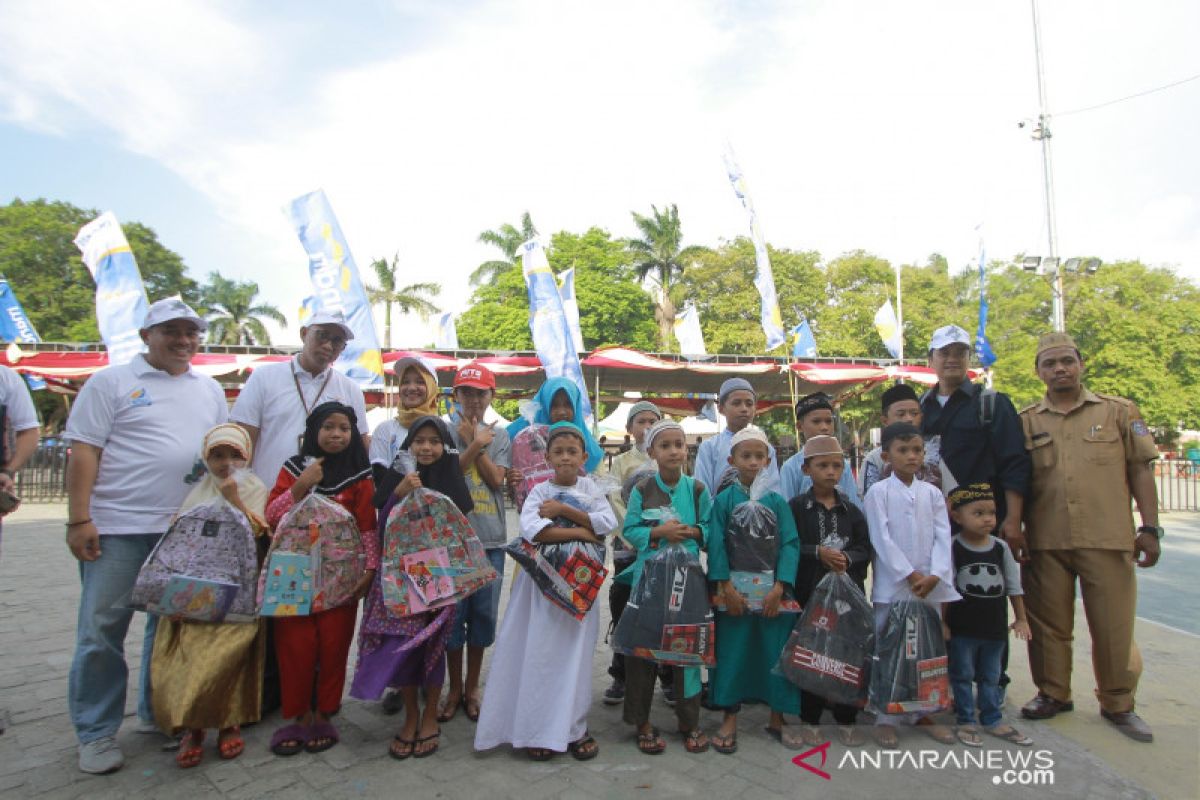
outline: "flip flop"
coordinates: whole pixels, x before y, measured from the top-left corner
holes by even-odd
[[[798,741],[790,737],[785,737],[783,729],[766,726],[763,730],[783,746],[793,750],[799,750],[804,749],[805,745],[803,741]]]
[[[443,702],[439,704],[437,719],[438,723],[446,723],[452,720],[456,715],[459,707],[462,703],[462,699],[460,696],[460,700],[452,705],[448,702]]]
[[[649,755],[657,755],[663,753],[666,748],[666,744],[657,728],[653,727],[648,731],[636,733],[636,743],[638,748],[641,753]]]
[[[1031,738],[1021,733],[1011,726],[1007,726],[1007,731],[1001,731],[999,726],[992,726],[994,727],[984,729],[988,734],[1018,746],[1030,746],[1034,743]]]
[[[894,750],[898,749],[899,743],[898,733],[895,727],[890,725],[877,725],[874,731],[874,737],[878,745],[885,750]]]
[[[956,743],[957,739],[953,731],[947,726],[936,723],[929,717],[924,717],[917,721],[916,726],[921,729],[932,739],[942,744],[951,745]]]
[[[413,755],[415,747],[415,740],[410,740],[402,738],[398,733],[393,739],[391,744],[388,749],[388,753],[393,759],[400,760],[405,760]],[[398,750],[396,746],[398,744],[402,748],[406,747],[407,751],[402,749]]]
[[[310,753],[318,753],[330,749],[340,741],[340,737],[336,727],[330,722],[316,722],[310,727],[304,749]],[[323,743],[319,743],[322,739],[327,740]]]
[[[181,745],[175,757],[176,764],[182,769],[197,767],[201,763],[203,756],[203,751],[204,731],[197,737],[188,732],[183,741],[190,743]]]
[[[556,755],[556,752],[547,748],[526,748],[526,753],[529,758],[534,761],[548,761]]]
[[[440,747],[440,729],[436,732],[428,736],[414,739],[414,749],[412,754],[414,758],[425,758],[430,756],[437,752]],[[439,740],[430,749],[423,751],[418,751],[416,748],[424,743],[435,739]]]
[[[309,729],[305,726],[297,723],[293,723],[276,730],[271,738],[269,747],[272,752],[279,756],[292,756],[303,750],[309,737]]]
[[[970,725],[962,725],[957,727],[955,733],[958,741],[964,745],[970,747],[982,747],[982,738],[980,737],[978,729]]]
[[[465,714],[471,722],[478,722],[481,711],[481,700],[464,695],[462,702],[462,707]]]
[[[685,749],[688,753],[695,754],[703,753],[708,751],[710,747],[710,742],[702,730],[697,729],[689,732],[680,732],[683,737]],[[705,738],[701,744],[701,737]]]
[[[225,760],[233,759],[239,756],[244,751],[245,743],[238,726],[234,726],[218,733],[218,749],[220,757]]]
[[[710,743],[714,750],[723,754],[735,754],[738,748],[737,741],[737,733],[735,732],[726,736],[718,735],[710,737]]]
[[[583,737],[568,745],[568,749],[573,758],[579,761],[586,761],[595,758],[599,753],[599,749],[598,745],[593,737],[586,733]],[[584,749],[591,745],[591,750]]]

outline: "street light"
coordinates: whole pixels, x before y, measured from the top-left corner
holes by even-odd
[[[1094,258],[1071,257],[1060,263],[1060,259],[1055,257],[1024,256],[1020,263],[1022,270],[1046,277],[1051,286],[1054,303],[1052,321],[1056,330],[1065,330],[1065,316],[1062,277],[1063,272],[1074,274],[1082,272],[1089,276],[1096,275],[1101,265],[1101,259]]]

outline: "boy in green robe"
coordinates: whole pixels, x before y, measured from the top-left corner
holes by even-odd
[[[788,730],[782,714],[799,714],[799,690],[783,677],[771,673],[787,641],[795,620],[791,614],[780,615],[780,603],[797,575],[799,544],[794,520],[785,500],[777,491],[768,491],[752,502],[750,491],[756,477],[767,468],[770,453],[766,435],[759,429],[751,425],[734,435],[729,462],[738,472],[738,481],[720,492],[713,505],[711,531],[707,545],[709,580],[717,584],[716,643],[716,667],[708,674],[712,703],[725,709],[724,721],[710,743],[718,752],[730,754],[737,750],[737,715],[742,701],[752,700],[767,703],[772,711],[767,731],[791,748],[801,748],[802,742]],[[763,559],[767,570],[773,573],[773,584],[761,599],[761,608],[752,612],[746,596],[734,586],[739,577],[746,574],[745,555]],[[740,521],[752,516],[757,523],[749,526]]]

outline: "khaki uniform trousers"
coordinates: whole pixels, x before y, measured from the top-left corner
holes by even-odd
[[[1060,702],[1071,701],[1072,651],[1075,603],[1075,584],[1077,579],[1092,640],[1092,659],[1097,687],[1096,696],[1102,708],[1112,714],[1133,710],[1136,687],[1142,670],[1142,660],[1133,636],[1136,607],[1136,582],[1132,551],[1081,548],[1070,550],[1034,550],[1022,573],[1025,601],[1032,637],[1028,647],[1032,677],[1040,692]]]

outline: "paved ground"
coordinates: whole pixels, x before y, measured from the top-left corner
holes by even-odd
[[[1016,750],[989,743],[991,763],[984,767],[963,764],[966,748],[945,747],[914,733],[906,733],[904,762],[892,764],[873,746],[854,751],[855,764],[840,745],[829,746],[824,766],[817,752],[805,761],[831,775],[828,780],[791,762],[792,755],[761,733],[766,711],[753,707],[742,715],[741,749],[736,756],[686,755],[678,739],[669,739],[669,752],[656,758],[639,755],[617,708],[604,706],[597,700],[606,683],[607,646],[597,647],[591,728],[601,745],[600,757],[583,765],[564,757],[536,765],[504,748],[483,755],[472,751],[473,726],[461,715],[444,727],[442,751],[429,760],[394,762],[384,751],[399,722],[382,715],[376,705],[349,700],[338,720],[344,742],[326,753],[279,760],[268,752],[265,742],[278,720],[272,719],[247,730],[248,752],[233,762],[221,762],[210,749],[201,767],[181,772],[160,748],[162,738],[132,733],[132,716],[119,738],[129,761],[116,775],[95,778],[77,772],[74,736],[66,712],[66,677],[71,654],[78,587],[75,565],[62,542],[63,506],[27,506],[5,522],[0,570],[0,707],[9,711],[9,730],[0,737],[0,793],[5,797],[370,797],[412,793],[435,797],[589,798],[642,796],[773,797],[827,796],[1020,797],[1119,798],[1200,796],[1195,666],[1200,658],[1200,638],[1140,621],[1138,634],[1148,665],[1139,696],[1141,712],[1157,726],[1158,742],[1148,746],[1128,742],[1099,720],[1091,689],[1086,629],[1078,629],[1076,712],[1047,724],[1022,724],[1036,740],[1039,762],[1006,774]],[[1173,626],[1195,630],[1200,589],[1196,567],[1200,553],[1200,527],[1196,517],[1169,517],[1168,569],[1143,582],[1143,612],[1169,615]],[[1021,647],[1013,650],[1014,704],[1032,695]],[[659,703],[653,719],[663,730],[673,728],[671,710]],[[126,648],[131,665],[136,666],[141,634],[132,630]],[[1007,786],[1004,781],[1050,781],[1053,785]],[[705,711],[704,725],[712,730],[718,715]]]

